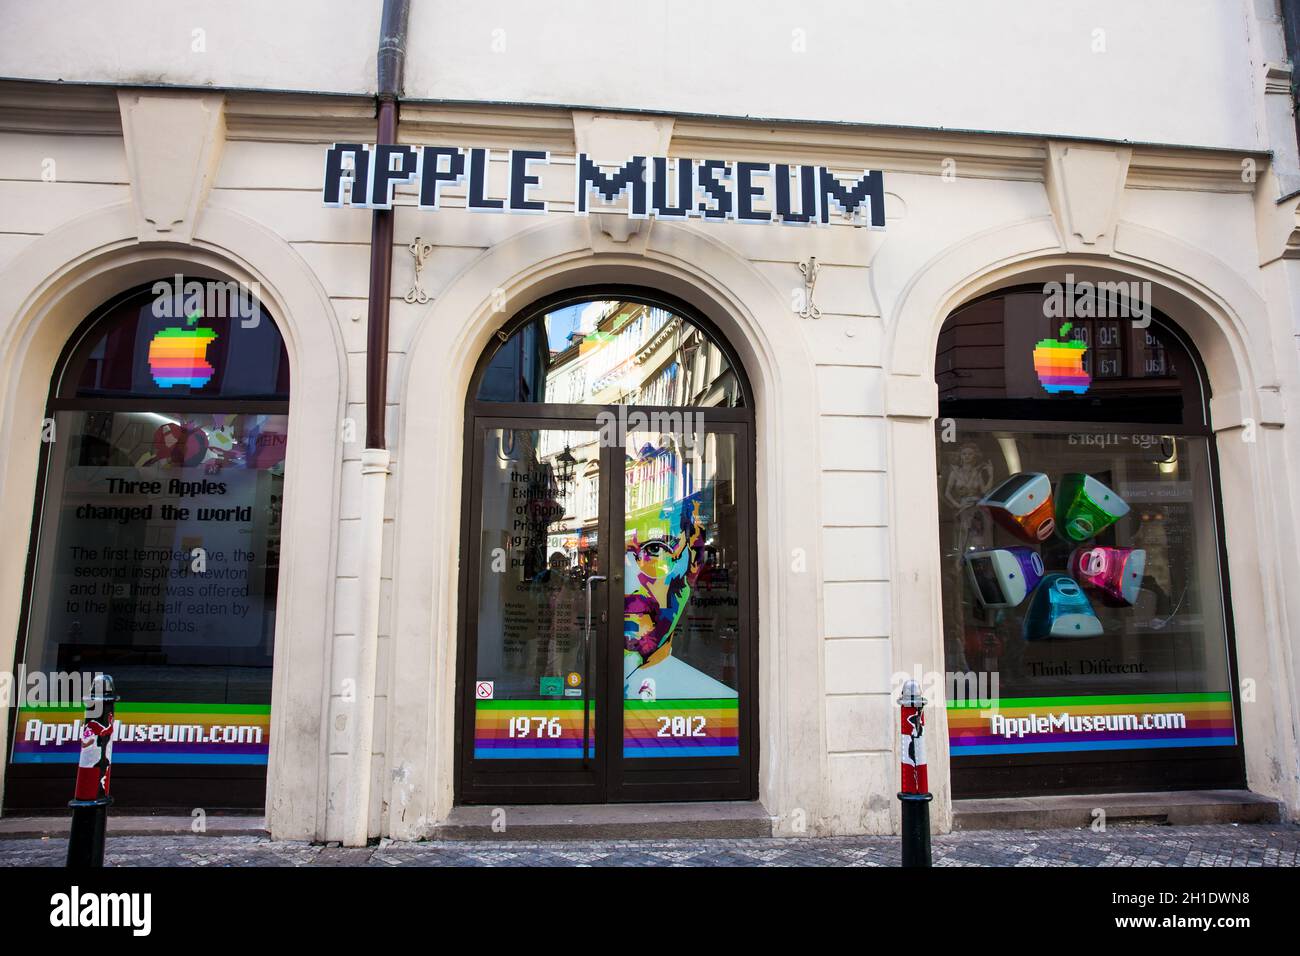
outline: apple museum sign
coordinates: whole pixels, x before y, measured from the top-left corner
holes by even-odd
[[[869,169],[847,184],[826,167],[818,166],[634,156],[620,167],[605,167],[578,152],[575,162],[573,212],[581,216],[592,212],[621,212],[634,219],[650,218],[797,225],[829,224],[833,211],[859,225],[882,230],[885,225],[883,174]],[[466,185],[466,208],[472,211],[538,214],[548,212],[548,201],[531,196],[540,181],[539,168],[551,163],[548,150],[509,149],[508,196],[499,199],[487,196],[487,174],[490,152],[487,148],[337,143],[327,150],[322,198],[325,206],[390,209],[397,186],[418,184],[418,209],[439,210],[443,188]],[[628,196],[622,209],[610,205]]]

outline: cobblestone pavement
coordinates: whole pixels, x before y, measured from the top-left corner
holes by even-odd
[[[106,863],[117,866],[668,866],[888,866],[898,864],[899,845],[897,837],[538,842],[504,841],[385,842],[363,850],[271,840],[252,836],[185,836],[126,836],[108,839]],[[1300,825],[1145,826],[1115,827],[1102,834],[1084,830],[962,832],[934,838],[934,861],[938,866],[1296,866],[1300,861]],[[0,839],[0,866],[62,865],[67,844],[62,839]]]

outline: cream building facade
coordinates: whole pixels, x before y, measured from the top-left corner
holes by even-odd
[[[739,362],[753,397],[756,798],[778,835],[897,832],[899,676],[945,672],[938,497],[936,349],[947,317],[993,291],[1062,279],[1151,282],[1154,307],[1184,331],[1204,365],[1218,474],[1245,785],[1300,815],[1300,422],[1300,179],[1282,23],[1272,2],[1091,4],[1052,20],[1034,3],[984,17],[953,3],[935,21],[899,4],[877,11],[662,4],[636,15],[585,4],[534,27],[524,4],[486,12],[415,2],[397,141],[490,149],[489,197],[506,195],[509,149],[549,151],[535,195],[550,203],[545,216],[472,214],[456,186],[438,211],[416,210],[413,186],[396,191],[384,455],[363,446],[371,213],[322,205],[324,155],[332,142],[374,143],[374,55],[380,4],[331,4],[141,5],[125,23],[95,5],[57,26],[39,7],[11,5],[0,47],[0,569],[0,657],[17,661],[48,400],[66,343],[98,306],[130,288],[178,273],[255,283],[284,340],[291,373],[265,808],[274,837],[358,842],[429,837],[457,805],[457,649],[463,614],[466,402],[480,362],[511,315],[548,296],[605,284],[659,291],[706,317]],[[842,220],[817,228],[629,218],[621,208],[574,215],[574,161],[580,153],[612,168],[637,155],[828,166],[847,183],[871,169],[884,175],[885,229]],[[936,827],[952,826],[947,714],[931,708],[927,735]],[[817,318],[804,318],[804,264],[815,258]],[[433,244],[417,278],[429,301],[406,301],[417,279],[409,243]]]

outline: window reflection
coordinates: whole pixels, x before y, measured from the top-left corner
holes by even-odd
[[[1064,322],[1048,308],[1043,290],[1020,289],[972,303],[951,315],[940,334],[935,369],[941,403],[936,439],[946,697],[954,792],[961,797],[1160,787],[1175,779],[1199,787],[1229,785],[1240,777],[1225,594],[1221,573],[1211,444],[1198,365],[1166,319],[1142,322],[1094,311]]]
[[[700,326],[667,309],[646,303],[599,299],[566,306],[544,313],[515,332],[494,354],[477,396],[485,401],[612,405],[737,407],[743,405],[739,382],[725,354]]]
[[[133,700],[257,703],[269,701],[288,416],[215,413],[78,411],[58,413],[41,528],[39,573],[34,583],[25,660],[29,671],[104,670],[112,672],[119,693]],[[195,549],[202,549],[202,570],[196,570]]]

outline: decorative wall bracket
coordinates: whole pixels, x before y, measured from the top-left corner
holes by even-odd
[[[804,285],[801,306],[797,313],[802,319],[820,319],[821,311],[814,302],[815,285],[820,269],[815,257],[810,257],[807,261],[798,263],[799,270],[803,276]]]
[[[414,261],[414,273],[412,286],[404,296],[406,302],[414,304],[424,304],[429,302],[431,297],[427,291],[422,288],[421,281],[421,272],[428,257],[432,252],[434,244],[417,237],[408,247]]]

